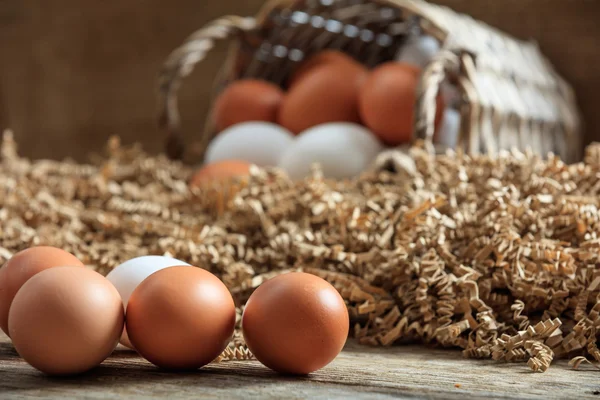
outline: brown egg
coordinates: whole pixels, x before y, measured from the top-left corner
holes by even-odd
[[[14,255],[0,270],[0,327],[7,335],[9,334],[8,323],[9,310],[15,296],[24,283],[37,273],[46,269],[59,266],[83,266],[83,263],[73,255],[63,250],[54,247],[44,246],[39,246],[24,250]]]
[[[342,52],[334,50],[324,50],[308,58],[299,65],[291,75],[288,81],[288,86],[292,87],[296,83],[302,80],[305,75],[312,70],[317,67],[332,63],[336,63],[345,64],[358,70],[365,69],[362,65],[349,56]]]
[[[279,124],[296,134],[316,125],[329,122],[359,122],[358,95],[360,87],[367,77],[367,71],[364,67],[350,64],[333,62],[312,68],[303,75],[290,89],[280,108],[278,120]]]
[[[126,325],[130,341],[138,352],[146,359],[159,367],[171,369],[195,369],[207,364],[216,358],[227,346],[233,334],[236,315],[234,302],[227,288],[216,276],[200,268],[187,266],[176,266],[163,269],[149,276],[135,289],[128,302],[126,314]]]
[[[227,160],[223,161],[220,161],[205,165],[194,173],[189,182],[190,187],[199,187],[206,183],[210,183],[214,181],[225,181],[231,178],[245,176],[249,175],[249,169],[252,164],[244,161],[234,160]]]
[[[412,65],[394,62],[383,64],[375,69],[362,87],[359,98],[361,116],[364,123],[369,128],[385,143],[393,146],[409,142],[412,137],[417,90],[420,74],[420,70]],[[438,102],[436,116],[436,126],[443,114],[442,96],[438,96]]]
[[[326,281],[317,276],[305,273],[287,273],[266,281],[252,294],[247,303],[242,318],[243,335],[249,348],[259,361],[269,368],[282,373],[305,374],[318,370],[332,361],[342,349],[346,341],[349,329],[349,316],[344,301],[335,288]]]
[[[54,267],[38,273],[24,284],[15,297],[9,315],[9,329],[13,343],[18,353],[32,366],[45,373],[52,375],[70,375],[84,372],[100,364],[114,349],[118,343],[124,325],[124,315],[121,297],[113,285],[105,278],[97,272],[82,267]]]
[[[271,83],[259,80],[248,79],[246,80],[239,80],[232,83],[219,95],[215,102],[213,110],[213,117],[216,128],[220,131],[238,123],[250,121],[260,121],[275,122],[282,101],[284,97],[283,91],[277,86]]]

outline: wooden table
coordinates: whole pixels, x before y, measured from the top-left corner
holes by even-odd
[[[574,372],[564,361],[557,362],[545,373],[531,373],[525,364],[509,364],[463,359],[459,351],[432,349],[416,346],[385,348],[367,348],[350,342],[344,351],[332,364],[308,377],[291,377],[278,375],[255,361],[214,363],[193,373],[170,373],[156,368],[132,352],[120,348],[98,368],[82,376],[71,378],[49,378],[35,370],[19,358],[8,338],[0,332],[0,399],[29,398],[72,399],[92,399],[125,397],[169,399],[226,398],[263,399],[267,398],[314,399],[342,398],[347,399],[428,398],[434,399],[485,398],[523,398],[565,399],[600,398],[600,371],[588,369]]]

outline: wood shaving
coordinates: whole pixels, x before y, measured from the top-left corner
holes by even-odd
[[[19,157],[11,133],[3,135],[0,165],[0,263],[29,246],[44,244],[60,247],[75,254],[86,264],[104,274],[125,260],[147,254],[169,255],[208,270],[220,277],[233,293],[240,316],[244,302],[256,287],[273,276],[296,269],[313,273],[331,282],[346,300],[351,320],[351,335],[364,345],[387,346],[404,343],[429,343],[462,349],[465,356],[526,363],[533,371],[546,371],[554,358],[571,358],[573,368],[591,358],[600,362],[596,336],[600,323],[600,178],[600,143],[587,146],[585,161],[568,166],[553,154],[544,159],[528,152],[502,152],[495,158],[452,153],[433,155],[419,144],[401,153],[384,153],[373,169],[352,180],[328,181],[317,168],[309,178],[294,183],[279,170],[252,168],[249,178],[190,190],[186,184],[194,169],[164,157],[147,155],[137,146],[123,147],[116,138],[110,140],[104,154],[93,156],[89,164],[43,160],[33,161]],[[230,346],[217,361],[251,359],[240,332],[238,327]]]
[[[594,364],[584,356],[578,356],[573,358],[569,361],[569,365],[573,367],[572,368],[576,370],[580,368],[581,364],[584,363],[588,364],[594,367],[595,368],[600,370],[600,366]]]

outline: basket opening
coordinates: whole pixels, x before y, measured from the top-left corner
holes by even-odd
[[[314,1],[308,0],[296,2],[292,7],[275,7],[266,14],[256,31],[246,33],[233,46],[228,74],[218,81],[215,89],[214,98],[234,80],[245,78],[259,79],[271,82],[285,89],[289,78],[304,60],[323,50],[339,50],[369,68],[387,62],[397,60],[399,54],[409,40],[426,35],[436,40],[441,49],[445,35],[428,21],[410,12],[382,1],[376,2],[366,0],[344,1]],[[452,101],[445,104],[459,111],[460,94],[455,94]],[[447,80],[444,85],[453,87],[456,92],[460,90],[456,84]],[[454,147],[455,143],[444,143],[449,147]]]

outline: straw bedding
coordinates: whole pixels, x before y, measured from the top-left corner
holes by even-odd
[[[461,348],[466,357],[526,362],[532,370],[545,371],[554,358],[571,358],[575,367],[588,360],[600,361],[596,340],[600,317],[600,221],[597,207],[600,191],[600,144],[589,145],[583,163],[567,165],[553,155],[544,160],[530,153],[506,152],[495,158],[449,153],[433,156],[418,144],[407,152],[384,155],[373,169],[353,180],[335,182],[324,179],[316,167],[312,176],[294,183],[278,170],[253,168],[249,178],[192,190],[186,184],[194,169],[161,156],[149,156],[136,146],[122,147],[116,137],[110,140],[104,154],[92,156],[88,164],[42,160],[33,161],[19,157],[10,132],[3,136],[0,165],[0,264],[20,250],[38,244],[55,245],[73,253],[102,274],[129,258],[147,254],[167,254],[213,272],[229,287],[241,312],[245,300],[260,283],[276,274],[299,269],[321,276],[333,284],[346,300],[351,318],[351,335],[365,345],[383,346],[413,342]],[[250,359],[238,330],[228,350],[219,359]]]

